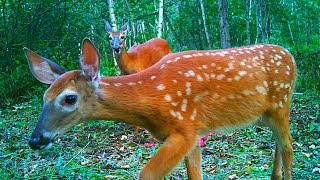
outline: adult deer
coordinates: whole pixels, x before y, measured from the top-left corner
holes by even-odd
[[[283,166],[285,180],[291,179],[293,151],[291,143],[292,139],[289,130],[289,112],[296,71],[296,66],[293,58],[289,52],[283,48],[275,45],[264,44],[220,50],[196,51],[189,51],[172,54],[165,57],[155,65],[141,72],[126,76],[112,77],[100,77],[99,71],[100,57],[94,46],[87,38],[83,40],[80,62],[82,70],[65,71],[55,63],[38,55],[27,49],[25,51],[33,75],[40,81],[51,85],[45,93],[43,109],[39,119],[29,141],[29,145],[34,149],[48,149],[56,137],[75,125],[86,121],[95,119],[114,120],[144,127],[153,135],[164,143],[157,152],[140,171],[139,179],[160,179],[167,175],[176,165],[184,159],[186,164],[189,179],[201,179],[201,155],[198,141],[199,137],[213,130],[232,130],[255,124],[265,125],[271,128],[276,140],[275,156],[272,179],[282,179],[282,164]]]
[[[154,38],[142,44],[133,46],[126,52],[125,40],[127,27],[127,24],[122,26],[119,32],[113,32],[110,23],[106,22],[105,28],[109,35],[109,43],[113,50],[116,60],[121,71],[125,75],[136,73],[145,69],[151,66],[157,62],[163,57],[172,52],[168,44],[164,39],[158,38]]]
[[[113,50],[115,57],[117,63],[123,75],[127,75],[139,72],[151,66],[157,62],[163,57],[168,54],[172,52],[166,40],[159,38],[154,38],[142,44],[133,46],[127,52],[126,49],[125,40],[127,28],[127,24],[122,26],[119,32],[113,32],[113,31],[109,23],[110,22],[106,22],[105,28],[108,34],[109,43]],[[134,134],[138,135],[139,128],[138,126],[134,126]]]

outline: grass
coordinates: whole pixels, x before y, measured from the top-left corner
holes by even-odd
[[[130,125],[118,123],[97,121],[79,125],[60,137],[51,150],[39,151],[33,151],[28,147],[27,142],[40,113],[41,109],[39,101],[31,101],[26,103],[19,104],[11,108],[0,111],[1,116],[0,127],[1,134],[0,155],[1,159],[0,168],[1,179],[137,179],[140,169],[156,151],[159,147],[159,143],[155,140],[144,130],[140,130],[140,135],[132,137],[133,129]],[[273,157],[274,141],[271,133],[267,128],[253,127],[232,133],[224,134],[213,134],[206,142],[206,146],[202,148],[203,175],[204,179],[270,179]],[[293,101],[291,116],[291,130],[294,141],[293,145],[294,151],[293,179],[320,179],[320,98],[311,94],[295,94]],[[185,166],[182,162],[166,179],[187,179]],[[155,147],[147,147],[144,143],[158,143]]]

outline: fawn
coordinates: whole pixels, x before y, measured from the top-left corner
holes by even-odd
[[[295,61],[290,53],[284,48],[269,44],[263,44],[219,50],[207,50],[189,51],[171,54],[166,56],[153,66],[143,71],[131,75],[115,77],[101,77],[99,73],[100,65],[100,57],[95,47],[88,39],[84,39],[80,58],[81,70],[74,70],[66,72],[59,66],[53,62],[36,54],[25,48],[24,50],[28,60],[30,69],[34,76],[40,81],[47,84],[51,84],[44,94],[44,101],[42,113],[29,140],[29,145],[34,149],[44,149],[49,148],[56,137],[77,124],[90,120],[100,119],[107,120],[114,120],[144,127],[155,137],[164,143],[141,170],[139,179],[151,180],[164,178],[180,161],[185,160],[189,179],[202,179],[201,166],[201,154],[198,139],[212,130],[232,130],[256,124],[268,126],[274,134],[276,142],[272,179],[282,179],[282,165],[283,167],[285,180],[291,179],[293,154],[292,141],[289,129],[289,112],[296,71]]]
[[[108,34],[109,43],[113,50],[116,61],[123,75],[127,75],[139,72],[151,66],[157,62],[163,57],[168,54],[172,52],[166,40],[159,38],[154,38],[144,43],[139,45],[135,45],[130,48],[128,52],[126,50],[125,42],[127,27],[127,23],[121,27],[120,32],[113,32],[109,22],[106,22],[105,28]],[[134,128],[134,134],[137,135],[140,127],[136,126]]]
[[[108,35],[110,46],[112,47],[116,60],[121,71],[125,75],[136,73],[145,69],[151,66],[157,62],[163,57],[168,54],[172,52],[166,40],[159,38],[154,38],[142,44],[133,46],[126,52],[125,40],[127,27],[127,24],[122,26],[119,32],[113,32],[110,23],[106,22],[105,28],[109,36]]]

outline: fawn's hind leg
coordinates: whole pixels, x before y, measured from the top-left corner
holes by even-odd
[[[202,178],[201,160],[201,152],[200,147],[198,142],[197,144],[191,152],[186,156],[185,161],[187,169],[188,177],[189,180],[201,180]]]
[[[269,121],[268,120],[268,125],[271,129],[274,135],[276,141],[276,145],[275,156],[274,165],[272,175],[272,179],[281,179],[281,163],[280,156],[281,154],[282,163],[284,171],[284,179],[287,180],[291,180],[292,178],[292,169],[293,157],[292,138],[290,133],[289,122],[289,107],[284,107],[284,108],[273,111],[268,113]]]

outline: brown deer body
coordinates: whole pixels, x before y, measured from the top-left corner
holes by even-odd
[[[133,46],[126,52],[125,39],[127,27],[127,24],[123,25],[119,32],[113,32],[110,25],[107,21],[105,28],[109,35],[109,42],[114,52],[115,58],[121,71],[125,75],[136,73],[145,69],[151,66],[157,62],[163,57],[172,52],[166,40],[159,38],[154,38],[142,44]]]
[[[95,48],[88,39],[84,39],[81,59],[82,71],[78,70],[71,71],[61,74],[56,64],[33,53],[29,50],[25,50],[32,72],[40,81],[51,84],[44,96],[44,108],[29,142],[30,146],[34,149],[47,149],[55,137],[75,125],[85,121],[97,119],[114,120],[144,127],[163,143],[157,152],[142,169],[138,179],[161,179],[166,175],[180,162],[184,159],[186,164],[189,179],[201,179],[201,155],[198,141],[199,137],[213,130],[220,130],[237,129],[255,124],[264,125],[270,127],[276,140],[275,160],[271,179],[282,179],[282,165],[284,166],[284,179],[291,179],[293,153],[289,128],[289,117],[290,103],[295,79],[296,67],[294,60],[290,53],[282,47],[264,44],[221,50],[199,51],[188,51],[169,55],[153,66],[141,72],[127,76],[113,77],[99,77],[99,56]]]

